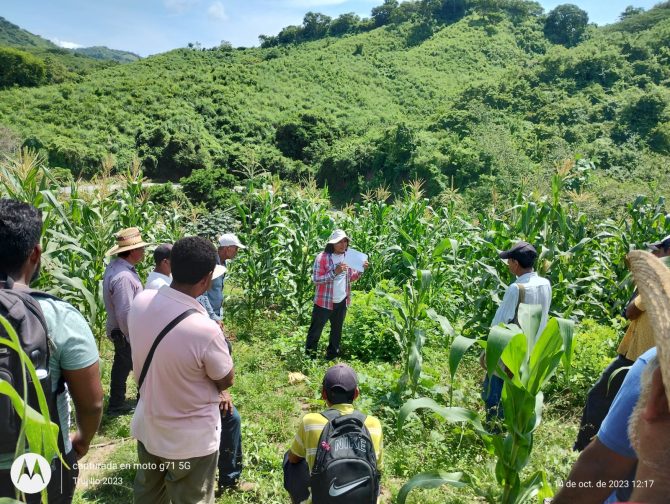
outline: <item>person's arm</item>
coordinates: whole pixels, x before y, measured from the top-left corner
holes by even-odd
[[[645,310],[640,296],[638,295],[627,305],[625,313],[627,320],[634,320],[640,317]]]
[[[305,459],[304,458],[294,454],[293,452],[289,450],[288,455],[288,461],[293,464],[296,464],[301,462]]]
[[[219,392],[221,392],[233,386],[234,382],[234,369],[231,369],[229,373],[221,379],[217,380],[213,380]]]
[[[554,498],[551,504],[602,504],[605,500],[614,490],[610,482],[615,481],[627,480],[634,468],[636,460],[621,455],[608,448],[596,437],[579,456],[562,488]]]
[[[217,321],[218,323],[221,319],[214,311],[212,306],[206,293],[197,298],[197,300],[205,309],[210,319]]]
[[[136,294],[136,289],[129,277],[121,275],[114,283],[112,287],[111,297],[114,306],[114,310],[119,328],[123,334],[127,337],[129,336],[128,321],[128,314],[133,300]]]
[[[318,255],[314,262],[312,279],[315,284],[322,284],[332,282],[337,274],[337,270],[341,265],[333,269],[329,269],[329,263],[327,254],[323,253],[323,254]]]
[[[71,437],[72,444],[78,459],[84,456],[88,451],[91,442],[100,424],[103,408],[103,390],[101,385],[99,364],[98,360],[95,363],[85,368],[76,370],[62,370],[62,374],[72,398],[75,410],[77,426],[77,430]]]
[[[300,421],[298,428],[291,445],[288,451],[288,461],[293,464],[299,463],[306,458],[305,441],[304,416]]]
[[[498,324],[503,323],[507,324],[515,318],[516,307],[518,303],[519,289],[517,285],[513,282],[506,290],[503,299],[496,312],[490,327],[498,326]]]

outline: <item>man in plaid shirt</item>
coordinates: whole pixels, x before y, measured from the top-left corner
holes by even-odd
[[[316,287],[311,323],[308,331],[306,345],[306,353],[314,359],[325,323],[329,321],[331,326],[329,343],[326,356],[329,360],[338,357],[342,328],[347,309],[351,299],[351,282],[359,278],[362,274],[349,268],[345,261],[346,251],[349,244],[349,239],[343,230],[337,229],[331,235],[324,251],[317,255],[314,264],[312,278]],[[366,262],[363,267],[368,267]]]

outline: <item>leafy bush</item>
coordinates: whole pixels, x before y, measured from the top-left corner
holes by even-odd
[[[366,294],[359,292],[354,292],[352,296],[352,302],[348,310],[343,331],[342,350],[344,354],[366,362],[375,360],[394,362],[399,358],[401,350],[398,343],[391,333],[388,322],[385,317],[380,316],[380,310],[391,310],[391,305],[389,301],[376,295],[372,290]]]
[[[11,48],[0,47],[0,88],[16,85],[21,86],[37,86],[44,82],[46,73],[46,68],[44,62],[38,58],[26,52]]]

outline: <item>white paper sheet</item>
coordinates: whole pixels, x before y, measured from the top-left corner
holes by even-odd
[[[362,273],[364,270],[363,264],[368,260],[368,255],[351,248],[349,248],[345,254],[344,262],[351,268]]]

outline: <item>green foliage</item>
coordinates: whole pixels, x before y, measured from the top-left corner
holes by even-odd
[[[564,4],[558,6],[548,13],[544,27],[545,36],[552,42],[556,44],[561,44],[567,47],[571,47],[577,45],[580,41],[586,29],[588,22],[588,14],[583,10],[573,4]]]
[[[345,336],[342,340],[342,350],[344,354],[363,362],[380,361],[395,362],[400,357],[401,349],[397,341],[389,329],[387,321],[379,314],[390,311],[391,307],[390,303],[383,298],[377,297],[373,291],[366,293],[355,293],[352,297],[352,302],[348,309],[343,332]]]
[[[128,63],[141,59],[139,55],[131,52],[111,49],[104,46],[91,46],[93,47],[78,48],[74,50],[75,54],[80,54],[97,60],[110,61],[121,63]]]
[[[26,52],[11,48],[4,47],[0,47],[0,88],[4,87],[19,86],[38,86],[44,82],[46,73],[46,68],[44,62]]]
[[[237,181],[236,177],[228,172],[225,168],[215,168],[211,169],[198,169],[193,171],[190,176],[181,179],[180,182],[183,192],[193,204],[198,204],[202,203],[211,209],[234,206],[238,200],[238,196],[233,191],[234,186]]]

